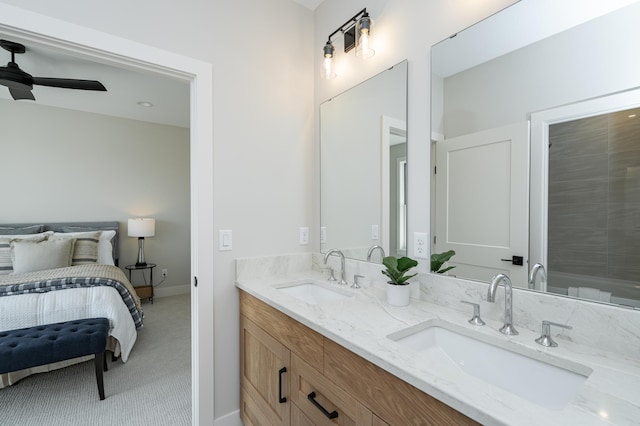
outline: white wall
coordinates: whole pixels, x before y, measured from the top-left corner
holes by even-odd
[[[216,253],[214,257],[215,317],[215,416],[219,418],[239,408],[239,361],[238,296],[234,284],[234,257],[312,250],[312,246],[298,246],[298,227],[311,225],[313,200],[313,138],[314,115],[313,102],[313,13],[290,0],[193,0],[157,2],[153,0],[97,2],[89,8],[86,1],[74,0],[54,4],[46,0],[1,0],[5,3],[194,58],[213,64],[214,108],[213,170],[214,174],[214,228],[233,230],[233,251]],[[201,235],[200,237],[217,239],[217,235]],[[213,401],[200,401],[209,406]]]
[[[2,120],[2,137],[0,141],[0,156],[2,163],[2,173],[8,184],[3,186],[3,199],[0,223],[86,221],[104,221],[115,220],[120,222],[120,267],[134,263],[137,255],[137,239],[127,237],[127,218],[143,216],[156,218],[156,236],[145,240],[145,253],[147,261],[158,264],[153,280],[158,285],[161,269],[166,268],[169,274],[164,283],[157,289],[159,293],[189,292],[190,262],[189,167],[189,130],[184,128],[154,124],[96,114],[43,106],[36,103],[0,100],[0,116]],[[131,280],[136,284],[142,283],[141,273],[134,273]]]

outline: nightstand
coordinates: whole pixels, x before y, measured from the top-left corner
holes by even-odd
[[[154,292],[153,285],[153,270],[157,265],[152,263],[148,263],[145,265],[129,265],[125,266],[129,273],[129,280],[134,287],[138,296],[142,299],[147,298],[153,303]],[[144,280],[144,285],[137,286],[133,284],[132,277],[132,271],[142,271],[143,276]],[[145,270],[151,271],[148,284],[144,275]]]

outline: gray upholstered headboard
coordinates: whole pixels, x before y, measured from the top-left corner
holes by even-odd
[[[119,255],[119,222],[115,221],[106,221],[102,222],[70,222],[50,223],[42,222],[13,224],[0,224],[0,227],[22,227],[36,225],[44,225],[44,231],[64,232],[64,228],[74,228],[73,231],[110,230],[115,230],[115,235],[112,240],[113,252],[113,257],[115,265],[118,265]]]

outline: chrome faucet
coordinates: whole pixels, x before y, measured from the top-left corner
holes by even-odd
[[[487,300],[490,302],[495,302],[495,296],[497,287],[504,281],[505,295],[505,315],[503,327],[498,330],[505,335],[517,335],[519,334],[512,323],[512,284],[508,276],[504,274],[498,274],[493,277],[487,295]]]
[[[535,289],[535,285],[536,277],[539,273],[540,277],[540,290],[546,293],[547,289],[547,277],[546,270],[541,263],[536,263],[531,269],[529,274],[528,283],[528,289]]]
[[[329,256],[335,253],[336,254],[340,257],[341,261],[341,278],[338,282],[338,284],[343,285],[347,285],[345,278],[346,271],[345,270],[345,258],[343,253],[338,249],[331,249],[325,254],[324,261],[325,266],[326,264]]]
[[[368,250],[367,257],[367,261],[371,261],[371,258],[375,250],[379,250],[381,252],[381,256],[384,260],[385,255],[386,257],[383,247],[382,247],[378,245],[374,245]]]

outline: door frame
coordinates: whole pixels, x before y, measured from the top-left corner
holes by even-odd
[[[204,237],[213,235],[213,84],[212,80],[213,68],[211,64],[171,52],[22,9],[0,3],[0,30],[8,34],[66,51],[98,62],[131,69],[151,72],[190,82],[190,165],[191,275],[198,278],[198,286],[191,284],[191,342],[192,364],[192,424],[196,425],[215,419],[214,402],[214,254],[213,239]]]
[[[530,174],[530,227],[529,246],[530,266],[539,263],[547,266],[548,250],[547,240],[548,230],[548,183],[549,129],[550,125],[637,107],[640,106],[640,89],[636,88],[630,90],[607,95],[537,112],[531,114],[531,150],[530,159],[531,163]]]

